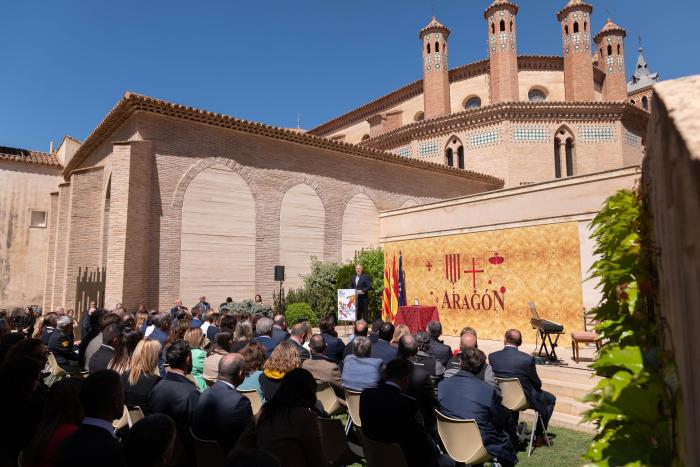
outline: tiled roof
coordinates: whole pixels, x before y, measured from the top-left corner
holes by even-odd
[[[607,21],[601,30],[595,35],[594,40],[596,42],[598,42],[598,38],[603,35],[610,32],[621,32],[624,38],[626,35],[626,31],[621,27],[616,24],[608,17]]]
[[[489,12],[494,8],[504,6],[508,6],[515,9],[515,14],[517,14],[518,8],[518,6],[508,0],[494,0],[490,6],[484,11],[484,17],[487,18],[489,17]]]
[[[0,146],[0,160],[4,160],[16,162],[60,167],[61,165],[55,154],[52,154],[24,149]]]
[[[561,22],[571,9],[578,8],[582,8],[588,11],[589,15],[593,9],[592,5],[588,4],[581,0],[570,0],[565,7],[560,10],[557,15],[558,20]]]
[[[87,138],[65,168],[63,174],[67,180],[71,172],[79,167],[92,151],[105,141],[130,117],[137,112],[146,112],[190,122],[199,123],[313,147],[339,152],[347,155],[376,160],[417,169],[441,173],[483,183],[497,189],[503,187],[503,180],[492,176],[446,166],[446,165],[401,157],[386,151],[362,147],[358,145],[326,139],[303,132],[273,126],[241,119],[235,117],[173,103],[133,93],[127,92]]]
[[[654,85],[660,81],[660,77],[658,73],[651,73],[649,70],[648,65],[643,55],[643,49],[640,47],[638,51],[639,53],[636,68],[631,79],[627,84],[627,89],[628,93],[638,91]]]
[[[441,29],[445,30],[449,35],[450,29],[443,25],[439,22],[436,19],[433,15],[432,19],[429,24],[428,24],[423,28],[420,31],[419,38],[426,31],[433,29]]]

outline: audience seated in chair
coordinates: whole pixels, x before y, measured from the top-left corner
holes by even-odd
[[[301,361],[303,361],[310,358],[310,353],[304,346],[305,343],[310,333],[310,325],[306,322],[295,323],[290,332],[290,338],[285,342],[289,342],[293,344],[300,357]]]
[[[348,342],[344,347],[343,356],[343,361],[347,356],[352,354],[352,343],[355,338],[360,336],[367,337],[368,333],[368,323],[363,319],[355,321],[353,334],[349,337]]]
[[[343,354],[345,346],[340,338],[339,339],[336,331],[333,318],[330,315],[320,319],[318,324],[321,335],[326,344],[324,354],[329,360],[338,364],[342,364],[343,358]]]
[[[242,391],[255,389],[264,404],[265,400],[260,383],[260,377],[263,372],[265,360],[264,351],[263,347],[257,342],[251,342],[238,352],[243,356],[245,363],[245,377],[243,381],[237,388]]]
[[[85,343],[83,359],[84,360],[83,369],[89,371],[89,363],[92,357],[101,347],[104,342],[103,334],[104,330],[112,324],[121,324],[121,318],[117,313],[108,312],[105,310],[97,310],[97,318],[99,325],[99,332],[91,339]],[[83,347],[83,343],[81,340],[81,348]]]
[[[442,379],[445,372],[445,367],[434,357],[428,354],[428,351],[430,347],[430,338],[427,332],[419,331],[414,336],[418,346],[418,351],[414,360],[414,364],[426,370],[431,376],[435,385],[436,383]]]
[[[78,429],[59,446],[55,464],[56,467],[89,467],[97,465],[101,467],[123,467],[125,463],[123,448],[114,437],[112,421],[121,417],[124,409],[123,398],[123,391],[120,375],[111,370],[101,370],[91,374],[83,383],[80,392],[80,398],[85,417]]]
[[[171,465],[173,458],[177,433],[175,424],[171,418],[162,414],[154,414],[145,417],[134,424],[127,433],[124,439],[124,446],[126,461],[126,467],[163,467]]]
[[[520,331],[512,329],[505,333],[504,349],[490,354],[489,359],[496,377],[505,378],[518,378],[530,406],[540,414],[546,428],[553,412],[556,401],[556,396],[542,389],[542,383],[537,373],[534,357],[517,349],[522,343],[522,337]],[[547,445],[542,427],[538,424],[536,428],[536,435],[535,448]]]
[[[136,346],[131,359],[131,366],[130,370],[122,374],[122,382],[124,390],[124,395],[125,405],[130,409],[137,406],[140,407],[144,414],[150,414],[150,408],[149,403],[151,391],[161,378],[157,366],[161,351],[161,344],[155,339],[146,338],[141,340]]]
[[[90,358],[88,365],[90,373],[103,370],[108,368],[109,364],[116,352],[116,348],[122,346],[123,343],[122,338],[123,330],[120,323],[113,323],[104,328],[102,334],[102,343],[95,353]]]
[[[318,467],[325,466],[317,417],[313,409],[316,403],[316,382],[309,372],[299,367],[287,373],[274,396],[262,407],[259,417],[250,423],[240,438],[236,448],[260,449],[268,451],[283,462],[284,467]]]
[[[270,401],[280,386],[282,381],[286,374],[297,368],[301,368],[301,360],[293,344],[289,341],[285,341],[275,348],[270,357],[264,364],[263,372],[259,378],[260,386],[265,400]]]
[[[219,362],[218,381],[204,392],[198,400],[193,417],[192,429],[195,436],[202,439],[217,441],[225,454],[234,447],[238,438],[253,416],[250,401],[238,392],[237,388],[245,378],[246,359],[238,353],[232,353],[223,357]]]
[[[372,344],[371,357],[380,359],[385,366],[390,361],[397,358],[397,349],[390,344],[394,334],[394,325],[385,321],[380,328],[378,335],[378,340]]]
[[[376,387],[381,378],[381,372],[383,364],[380,359],[370,357],[372,349],[372,344],[368,337],[356,337],[353,341],[353,355],[350,355],[345,358],[341,377],[343,387],[355,391],[361,391],[367,388]]]
[[[252,340],[258,342],[264,347],[266,358],[269,358],[276,346],[276,342],[272,339],[273,325],[274,325],[273,320],[269,318],[263,317],[258,320],[255,327],[257,337]]]
[[[378,318],[371,323],[371,330],[369,336],[368,336],[372,344],[376,343],[379,338],[379,332],[384,322],[382,319]]]
[[[309,344],[311,354],[311,358],[302,362],[302,367],[310,372],[317,382],[328,383],[334,390],[337,396],[344,397],[344,393],[341,378],[341,372],[337,364],[325,354],[327,344],[322,334],[316,334],[311,337]]]
[[[439,321],[433,320],[428,323],[427,327],[427,331],[430,337],[430,344],[428,354],[434,357],[444,366],[446,366],[452,357],[452,352],[451,348],[438,338],[442,335],[442,326]]]
[[[398,343],[398,353],[400,358],[408,362],[411,370],[411,376],[408,387],[405,392],[408,396],[413,397],[416,401],[424,421],[424,425],[429,434],[436,440],[438,439],[435,411],[437,404],[437,400],[435,390],[431,376],[426,370],[415,364],[418,350],[418,345],[416,340],[412,335],[408,334],[401,337]]]
[[[54,356],[57,362],[64,370],[69,371],[73,368],[78,368],[75,365],[78,359],[78,355],[74,352],[73,345],[73,319],[65,315],[57,319],[56,329],[51,335],[48,342],[48,349]]]
[[[275,345],[276,346],[290,337],[290,335],[287,329],[287,324],[286,319],[284,315],[279,314],[274,317],[274,323],[272,333],[272,339]]]
[[[462,370],[461,363],[461,352],[467,348],[478,348],[478,344],[476,331],[472,328],[464,328],[460,338],[460,352],[451,360],[445,373],[445,378],[449,378],[458,372]],[[497,393],[500,394],[501,392],[496,380],[496,377],[491,366],[487,362],[482,370],[477,376],[481,380],[494,387]]]
[[[223,356],[231,352],[233,341],[233,333],[227,330],[222,330],[217,333],[210,345],[210,348],[207,357],[205,358],[203,370],[203,377],[205,381],[214,382],[218,379],[218,363]]]
[[[517,461],[514,447],[511,441],[515,431],[515,426],[509,412],[501,404],[501,398],[492,386],[484,382],[479,376],[486,364],[486,357],[483,352],[474,347],[467,347],[462,350],[460,359],[461,369],[450,378],[443,380],[438,387],[438,399],[441,413],[449,417],[463,420],[472,419],[476,421],[479,428],[484,446],[489,453],[496,458],[505,467],[514,465]]]
[[[409,467],[434,467],[443,463],[435,443],[424,427],[419,408],[415,400],[405,394],[411,379],[411,366],[407,360],[395,359],[386,366],[385,376],[386,382],[381,383],[378,387],[364,390],[360,398],[360,417],[362,421],[362,433],[374,441],[384,443],[396,443],[400,445]]]

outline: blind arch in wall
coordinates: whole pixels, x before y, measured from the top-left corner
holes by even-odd
[[[342,226],[342,261],[352,260],[357,252],[363,249],[378,247],[379,242],[379,222],[378,211],[372,201],[367,195],[361,193],[354,196],[348,203],[344,212]]]

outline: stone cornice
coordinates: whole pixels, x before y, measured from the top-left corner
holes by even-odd
[[[407,144],[415,140],[441,136],[468,129],[496,124],[505,121],[521,121],[525,122],[542,121],[591,121],[624,121],[632,125],[646,128],[649,114],[625,102],[512,102],[488,106],[464,111],[446,116],[407,125],[362,142],[362,146],[385,150]]]
[[[491,176],[453,168],[445,165],[400,157],[388,152],[318,137],[305,133],[240,119],[230,116],[185,106],[133,93],[127,92],[87,138],[66,167],[63,173],[65,179],[69,180],[71,174],[98,146],[104,142],[129,118],[138,112],[145,112],[175,119],[218,127],[332,151],[363,158],[383,161],[389,163],[417,169],[431,171],[484,183],[495,189],[503,186],[503,180]]]
[[[332,133],[355,123],[366,120],[375,114],[397,105],[409,99],[419,95],[423,92],[423,80],[417,80],[409,84],[380,97],[309,130],[308,133],[320,136],[327,136]],[[527,55],[518,57],[518,70],[548,70],[563,71],[563,56],[552,56]],[[489,59],[484,59],[449,70],[449,79],[450,83],[489,73]]]

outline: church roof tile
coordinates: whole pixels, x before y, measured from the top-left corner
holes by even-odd
[[[55,154],[48,153],[18,148],[0,146],[0,160],[50,166],[58,167],[62,166]]]

